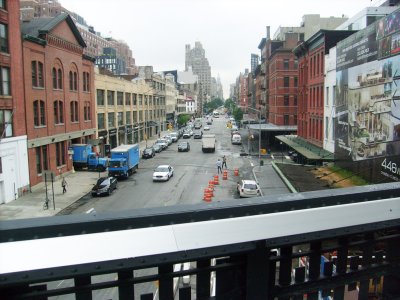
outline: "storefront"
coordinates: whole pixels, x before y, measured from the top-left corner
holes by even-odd
[[[118,129],[118,143],[119,145],[126,144],[127,144],[126,137],[126,126],[120,126]]]
[[[111,148],[113,148],[117,147],[117,130],[115,127],[114,129],[110,129],[108,132],[109,139],[109,143],[111,146]]]

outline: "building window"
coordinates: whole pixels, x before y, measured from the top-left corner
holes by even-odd
[[[294,105],[297,106],[297,95],[294,95]]]
[[[284,125],[289,125],[289,115],[284,115]]]
[[[65,155],[66,154],[65,147],[65,141],[61,142],[56,143],[56,161],[57,167],[59,167],[66,164],[66,160]]]
[[[53,89],[57,89],[57,71],[54,67],[52,70],[53,87]]]
[[[10,86],[10,69],[6,67],[0,67],[0,73],[1,79],[0,77],[1,82],[0,91],[0,95],[4,95],[6,96],[11,95]]]
[[[63,81],[62,70],[60,69],[57,70],[58,76],[57,74],[58,84],[58,89],[63,89]]]
[[[284,59],[283,63],[284,69],[285,70],[289,70],[289,59]]]
[[[289,77],[284,77],[284,87],[289,87]]]
[[[294,61],[294,69],[297,70],[298,68],[298,61],[296,58]]]
[[[43,67],[43,63],[38,61],[33,61],[31,62],[32,74],[32,86],[34,87],[38,87],[43,88],[44,86]]]
[[[123,105],[123,92],[117,92],[117,105]]]
[[[117,117],[118,126],[122,126],[123,124],[123,112],[118,112]]]
[[[46,125],[45,110],[45,102],[41,100],[35,100],[33,103],[34,122],[34,126],[38,127],[39,126],[44,126]]]
[[[103,90],[97,89],[97,93],[96,91],[97,97],[97,105],[100,106],[104,106],[105,101],[104,100],[105,91]]]
[[[85,101],[84,106],[84,121],[90,121],[91,119],[91,108],[90,103],[89,101]]]
[[[294,117],[294,125],[297,125],[297,115],[292,116]]]
[[[138,100],[140,107],[143,103],[142,100],[142,96],[140,93],[138,96],[139,99]]]
[[[326,104],[328,107],[329,103],[329,97],[330,99],[329,94],[329,87],[326,87]]]
[[[8,45],[8,29],[7,25],[3,24],[0,24],[0,51],[3,52],[7,53],[9,52]]]
[[[131,93],[125,93],[125,105],[130,106],[131,104]]]
[[[0,110],[0,138],[9,137],[11,137],[13,133],[12,132],[12,111],[10,110]]]
[[[115,120],[114,113],[108,113],[108,128],[112,128],[115,127]]]
[[[48,156],[47,145],[39,147],[36,148],[36,162],[37,174],[41,174],[44,170],[48,170]]]
[[[133,93],[135,94],[131,94],[133,95],[133,105],[136,106],[137,104],[137,94]]]
[[[4,9],[5,11],[7,7],[6,6],[6,0],[0,0],[0,8]]]
[[[83,72],[83,91],[88,92],[90,92],[90,77],[88,72]]]
[[[104,113],[98,113],[97,117],[98,129],[104,129],[105,127]]]
[[[54,123],[57,124],[62,124],[64,123],[63,112],[63,102],[59,100],[55,100],[57,101],[54,101]]]
[[[69,74],[69,85],[70,91],[77,91],[78,89],[78,84],[77,80],[78,82],[77,72],[74,72],[70,71]]]
[[[294,77],[294,87],[297,87],[298,85],[298,77]]]
[[[132,119],[131,117],[132,115],[130,111],[126,112],[126,122],[127,126],[128,124],[132,124]]]
[[[107,91],[107,102],[108,106],[114,106],[115,101],[114,98],[114,91]]]
[[[284,95],[284,106],[289,106],[289,95]]]
[[[78,122],[79,120],[78,101],[71,101],[70,104],[70,112],[71,122]]]

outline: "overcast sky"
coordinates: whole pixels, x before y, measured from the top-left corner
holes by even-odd
[[[86,21],[104,36],[111,36],[116,39],[125,41],[131,48],[137,65],[152,65],[155,71],[172,70],[184,70],[185,62],[185,45],[189,43],[193,49],[195,41],[200,41],[205,49],[206,56],[210,64],[213,77],[220,77],[224,90],[224,98],[229,98],[229,86],[245,68],[250,68],[250,53],[260,54],[258,47],[260,41],[266,34],[266,26],[270,26],[272,37],[279,26],[299,26],[304,14],[320,14],[322,18],[332,16],[339,17],[343,15],[351,17],[366,7],[379,5],[383,0],[285,0],[136,0],[59,0],[64,7],[81,15]]]

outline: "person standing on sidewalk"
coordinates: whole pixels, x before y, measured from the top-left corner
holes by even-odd
[[[67,182],[63,176],[62,179],[61,185],[63,189],[63,194],[67,192],[66,187],[68,183]]]
[[[222,159],[223,159],[222,162],[222,170],[224,167],[224,165],[227,170],[226,156],[224,155]]]
[[[221,173],[222,175],[222,162],[219,158],[216,163],[217,168],[217,172],[218,174]]]

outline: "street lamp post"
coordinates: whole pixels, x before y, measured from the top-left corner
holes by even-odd
[[[261,110],[258,110],[251,107],[247,107],[247,109],[255,111],[259,113],[259,152],[258,150],[259,154],[259,164],[261,164]]]

